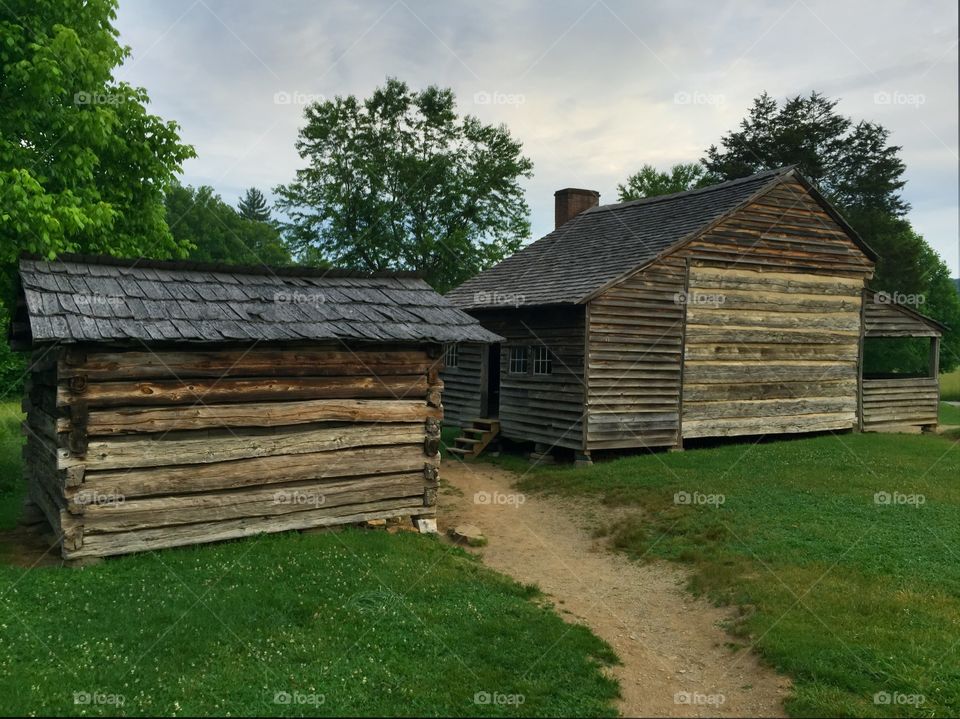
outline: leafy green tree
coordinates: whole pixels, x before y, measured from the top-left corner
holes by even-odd
[[[365,100],[349,96],[310,105],[296,147],[307,166],[297,171],[294,182],[277,188],[277,205],[290,219],[283,227],[297,253],[317,247],[320,256],[340,266],[365,270],[404,269],[419,271],[441,292],[449,289],[517,250],[529,232],[528,207],[518,180],[531,174],[532,164],[504,126],[485,126],[476,117],[457,115],[453,91],[432,86],[417,93],[397,79],[390,79]]]
[[[889,144],[889,131],[881,125],[864,121],[857,122],[836,112],[837,102],[813,91],[808,97],[799,96],[786,99],[782,104],[764,92],[757,98],[737,130],[724,135],[719,146],[710,146],[701,162],[707,170],[702,182],[711,183],[746,176],[760,171],[794,164],[839,209],[850,224],[879,255],[875,276],[870,285],[873,289],[921,296],[926,301],[916,309],[950,326],[943,339],[941,367],[946,372],[960,364],[960,298],[950,285],[948,267],[904,217],[910,207],[901,195],[905,166],[899,155],[901,147]],[[904,352],[888,357],[891,365],[903,365]]]
[[[181,143],[176,124],[147,113],[147,91],[113,79],[113,72],[131,52],[117,41],[116,0],[6,0],[0,4],[0,156],[0,256],[9,282],[18,253],[25,250],[51,256],[67,251],[100,252],[127,255],[169,256],[183,253],[165,223],[164,192],[186,159],[195,156],[192,148]]]
[[[291,263],[290,254],[277,228],[267,223],[244,218],[208,186],[196,187],[173,185],[166,195],[166,216],[171,231],[178,244],[189,248],[190,260],[257,265],[282,265]]]
[[[0,320],[5,325],[15,280],[17,258],[23,250],[51,257],[67,251],[164,257],[185,255],[185,248],[176,242],[165,221],[164,192],[194,150],[180,141],[177,125],[147,112],[147,91],[113,79],[113,72],[131,52],[117,41],[116,0],[3,0],[0,4]],[[0,351],[0,383],[3,389],[22,382],[23,358],[4,351]]]
[[[620,202],[686,191],[696,187],[705,173],[703,166],[697,163],[680,163],[671,167],[669,171],[660,171],[650,164],[644,164],[640,170],[627,178],[626,182],[617,186],[618,198]]]
[[[256,187],[250,187],[245,193],[238,203],[238,211],[241,217],[249,220],[261,222],[270,222],[272,218],[269,206],[263,194]]]

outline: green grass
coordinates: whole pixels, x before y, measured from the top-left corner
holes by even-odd
[[[540,467],[533,470],[514,456],[497,461],[526,474],[519,484],[523,490],[586,496],[629,511],[623,521],[595,528],[620,549],[638,558],[657,557],[686,562],[693,568],[692,590],[741,609],[733,630],[755,645],[766,661],[792,677],[796,685],[787,710],[795,716],[939,716],[960,714],[960,446],[941,436],[856,434],[749,444],[730,444],[678,453],[638,456],[595,464],[592,468]],[[876,692],[925,697],[922,705],[874,703]],[[898,493],[900,504],[877,504],[877,492]],[[675,497],[684,492],[708,504],[676,504]]]
[[[943,402],[941,402],[939,406],[939,423],[942,425],[960,425],[960,407]]]
[[[941,400],[960,401],[960,367],[951,372],[940,375],[941,396]]]
[[[86,569],[37,568],[30,570],[0,564],[0,715],[254,715],[271,716],[416,715],[613,715],[617,686],[602,670],[617,659],[609,647],[583,627],[565,624],[540,598],[535,588],[522,586],[483,567],[477,559],[432,537],[365,530],[314,534],[287,534],[117,558]],[[0,414],[3,518],[13,517],[22,499],[10,478],[19,475],[19,431],[15,414]],[[76,704],[86,693],[112,703]],[[497,696],[498,703],[476,703],[478,692]]]
[[[21,504],[26,491],[22,480],[21,457],[21,448],[23,441],[20,426],[22,415],[18,402],[0,402],[0,530],[11,528],[15,525],[21,509]]]

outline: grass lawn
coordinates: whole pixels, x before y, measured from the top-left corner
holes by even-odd
[[[537,602],[538,592],[487,570],[475,558],[432,537],[350,529],[328,533],[271,535],[216,545],[170,550],[116,559],[81,570],[48,568],[28,570],[0,564],[0,714],[199,715],[612,715],[617,686],[601,669],[616,660],[610,648],[583,627],[569,625]],[[18,475],[19,435],[16,406],[0,405],[0,466],[3,472],[2,516],[7,523],[22,499],[10,477]],[[89,697],[100,703],[82,704]]]
[[[941,395],[941,400],[960,401],[960,367],[951,372],[940,375]]]
[[[796,716],[955,716],[960,714],[960,445],[942,436],[855,434],[744,444],[729,444],[677,453],[661,453],[598,463],[587,469],[530,466],[513,456],[495,460],[524,474],[522,489],[594,497],[609,505],[636,509],[618,524],[597,527],[597,533],[609,535],[616,546],[637,557],[660,557],[689,563],[694,571],[692,590],[742,610],[733,630],[796,683],[787,710]]]
[[[960,425],[960,407],[949,404],[945,402],[941,402],[939,412],[939,423],[942,425]]]

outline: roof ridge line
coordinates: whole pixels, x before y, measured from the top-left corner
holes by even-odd
[[[54,265],[60,262],[64,262],[135,269],[139,268],[194,272],[226,273],[283,277],[314,277],[334,279],[424,279],[421,273],[406,271],[381,271],[369,273],[341,268],[324,268],[295,265],[274,266],[265,264],[259,265],[235,264],[220,262],[209,262],[190,260],[162,260],[140,257],[125,258],[102,254],[63,253],[52,259],[36,253],[22,252],[19,257],[19,261],[28,260]]]
[[[783,167],[767,170],[744,177],[733,179],[703,187],[662,195],[655,196],[597,206],[584,211],[581,215],[614,210],[629,207],[673,200],[681,197],[694,196],[762,179],[768,177],[786,175],[795,169],[797,165],[789,165]]]

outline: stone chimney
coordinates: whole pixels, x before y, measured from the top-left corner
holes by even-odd
[[[586,210],[599,205],[600,192],[591,190],[572,188],[565,188],[555,192],[555,228],[558,228],[577,215]]]

